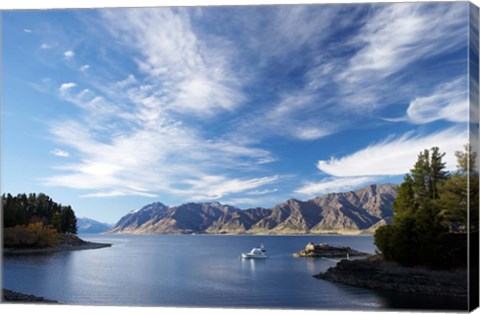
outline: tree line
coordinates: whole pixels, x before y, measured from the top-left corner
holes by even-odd
[[[77,234],[77,220],[74,212],[70,205],[65,206],[61,204],[54,202],[51,197],[43,193],[18,194],[17,196],[13,196],[9,193],[2,195],[3,219],[3,225],[4,229],[18,226],[41,223],[45,226],[52,226],[58,233],[71,234]]]
[[[386,260],[392,260],[406,266],[425,266],[435,268],[447,268],[464,267],[467,262],[467,233],[477,233],[479,225],[479,174],[475,167],[477,155],[472,150],[470,145],[465,145],[465,151],[456,151],[457,163],[457,171],[450,173],[445,170],[444,154],[437,146],[419,153],[417,160],[409,174],[405,175],[403,183],[399,187],[397,197],[393,205],[394,215],[391,225],[382,226],[375,232],[375,243]]]

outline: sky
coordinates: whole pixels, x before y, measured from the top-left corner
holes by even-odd
[[[306,200],[328,193],[354,190],[375,183],[400,183],[423,149],[438,146],[446,155],[447,169],[456,170],[455,152],[468,142],[468,2],[437,3],[344,4],[215,7],[4,11],[2,15],[3,56],[2,75],[2,193],[46,193],[59,203],[71,205],[78,216],[113,223],[130,211],[156,201],[171,205],[193,202],[216,201],[244,208],[273,206],[291,198]]]

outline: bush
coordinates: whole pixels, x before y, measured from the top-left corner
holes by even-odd
[[[4,229],[4,247],[24,248],[41,247],[45,247],[52,246],[58,244],[57,231],[49,225],[45,227],[42,222],[32,224],[12,227]]]

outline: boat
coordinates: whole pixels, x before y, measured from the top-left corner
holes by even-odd
[[[266,249],[263,246],[259,247],[254,247],[250,252],[246,253],[242,253],[242,258],[249,259],[264,259],[268,258],[268,255],[266,253]]]

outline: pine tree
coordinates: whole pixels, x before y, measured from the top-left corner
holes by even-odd
[[[470,221],[471,231],[478,230],[479,186],[479,174],[475,167],[477,155],[473,152],[470,145],[464,145],[464,151],[454,152],[457,159],[457,166],[458,172],[454,173],[439,189],[439,198],[438,202],[440,209],[440,216],[442,217],[444,224],[448,226],[452,232],[463,232],[467,231],[467,226]]]
[[[399,217],[403,217],[405,215],[410,215],[415,212],[417,207],[415,201],[414,196],[413,178],[408,174],[404,176],[404,182],[400,185],[398,189],[397,196],[393,204],[393,210],[395,215],[393,220],[399,219]]]
[[[66,233],[67,234],[76,234],[77,232],[77,220],[73,211],[71,207],[67,206],[62,209],[61,214],[61,218],[62,232]]]
[[[430,150],[425,150],[420,153],[412,170],[405,177],[404,182],[399,186],[398,194],[393,206],[395,215],[392,226],[379,228],[375,235],[375,242],[384,255],[385,259],[390,259],[409,266],[415,265],[438,266],[444,251],[443,243],[445,235],[448,231],[442,223],[439,214],[440,210],[438,204],[439,190],[443,183],[447,180],[448,176],[445,170],[445,164],[442,160],[445,154],[441,153],[438,147],[434,147]]]

